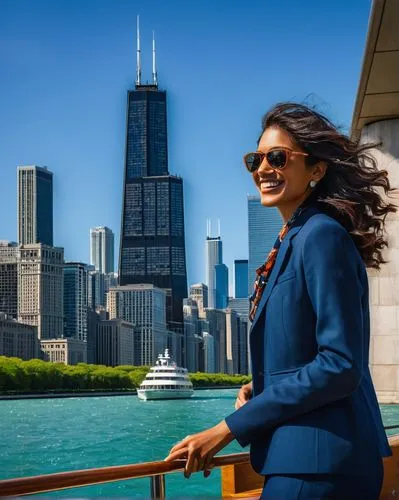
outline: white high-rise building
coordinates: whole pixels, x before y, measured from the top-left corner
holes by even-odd
[[[25,324],[37,326],[39,339],[57,338],[62,337],[64,332],[63,289],[63,278],[64,252],[63,248],[58,248],[40,244],[20,245],[19,250],[18,273],[18,321]]]
[[[114,272],[114,234],[110,228],[104,226],[90,229],[90,264],[95,266],[95,270],[101,273],[106,274]]]
[[[107,309],[109,313],[109,319],[119,318],[134,325],[134,365],[150,365],[154,364],[159,353],[163,351],[167,345],[168,338],[168,332],[166,328],[166,292],[162,289],[158,288],[151,284],[137,284],[114,287],[110,289],[107,295]],[[179,353],[172,353],[175,359]]]

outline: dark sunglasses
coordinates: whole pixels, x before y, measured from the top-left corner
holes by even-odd
[[[246,167],[248,171],[252,173],[256,171],[260,166],[265,158],[269,167],[276,170],[280,170],[286,167],[287,164],[291,155],[297,155],[308,156],[308,154],[306,153],[294,151],[288,148],[278,147],[280,148],[274,148],[265,153],[260,151],[247,153],[244,157],[244,162]]]

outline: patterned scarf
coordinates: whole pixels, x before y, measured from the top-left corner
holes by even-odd
[[[265,263],[256,270],[257,277],[254,283],[254,291],[250,298],[250,307],[249,318],[251,322],[253,322],[256,312],[258,306],[263,294],[263,292],[275,263],[280,246],[282,241],[288,232],[293,223],[309,204],[308,198],[304,203],[297,208],[291,217],[283,226],[280,231],[273,247],[269,253],[265,262]]]

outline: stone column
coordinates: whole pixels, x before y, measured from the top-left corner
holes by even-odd
[[[380,403],[399,403],[399,211],[395,214],[389,214],[386,219],[386,230],[388,245],[383,251],[383,257],[388,263],[381,265],[381,271],[373,269],[368,269],[370,292],[371,335],[370,346],[370,368],[375,388]],[[382,142],[382,147],[373,153],[380,169],[388,170],[391,187],[399,188],[399,119],[392,119],[378,122],[365,126],[361,135],[361,142]],[[399,205],[399,196],[395,195],[388,198],[389,202]]]

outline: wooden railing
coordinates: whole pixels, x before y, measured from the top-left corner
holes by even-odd
[[[164,482],[164,475],[168,473],[179,471],[183,471],[186,461],[184,460],[176,460],[172,462],[161,461],[119,466],[105,467],[49,474],[38,476],[9,479],[0,481],[0,496],[17,496],[35,493],[42,493],[46,492],[123,480],[147,477],[153,478],[151,484],[153,489],[162,488],[160,485]],[[249,453],[240,453],[214,457],[212,467],[220,467],[229,466],[237,464],[249,463]],[[162,498],[163,495],[159,494],[152,498]]]
[[[165,474],[184,470],[185,460],[177,460],[173,462],[154,462],[63,472],[31,477],[9,479],[0,481],[0,496],[16,496],[53,491],[123,480],[146,477],[150,477],[151,498],[161,499],[165,498]],[[221,495],[223,499],[244,498],[258,498],[263,484],[264,478],[253,471],[249,459],[249,453],[239,453],[213,457],[212,468],[222,468],[222,476]],[[386,500],[395,497],[399,489],[399,435],[389,436],[389,442],[393,452],[393,456],[384,459],[384,482],[380,499]]]

